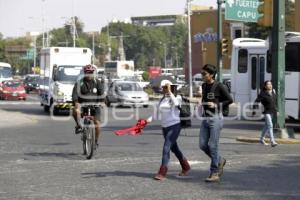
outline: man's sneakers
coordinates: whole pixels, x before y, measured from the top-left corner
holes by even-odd
[[[277,144],[274,140],[274,142],[271,142],[271,147],[275,147],[279,144],[278,143]]]
[[[205,182],[209,182],[210,183],[215,182],[219,182],[220,181],[220,177],[218,172],[213,172],[215,173],[211,173],[209,177],[205,179]]]
[[[81,133],[83,129],[81,128],[83,127],[77,126],[75,128],[75,134],[77,134]]]
[[[223,169],[226,163],[226,159],[225,158],[221,158],[221,159],[218,166],[218,174],[220,178],[223,174]]]
[[[263,140],[265,139],[261,139],[260,142],[262,145],[266,146],[270,145]]]
[[[261,138],[260,143],[266,146],[270,145],[267,143],[262,139]],[[271,142],[271,147],[275,147],[279,144],[274,141]]]
[[[218,172],[212,172],[209,177],[205,179],[205,182],[220,182],[220,178],[223,174],[223,169],[226,163],[226,159],[225,158],[221,158],[219,163],[218,166]]]

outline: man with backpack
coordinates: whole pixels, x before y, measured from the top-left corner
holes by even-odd
[[[219,155],[219,151],[218,149],[220,133],[223,127],[223,115],[228,115],[229,106],[233,101],[231,96],[226,88],[223,84],[216,81],[215,78],[217,72],[217,68],[213,65],[207,64],[202,68],[202,72],[201,72],[204,83],[202,85],[202,96],[203,116],[204,118],[201,127],[200,132],[199,143],[200,149],[206,153],[210,157],[211,161],[210,169],[210,173],[209,177],[204,180],[207,182],[219,182],[221,177],[223,173],[223,168],[227,161]]]

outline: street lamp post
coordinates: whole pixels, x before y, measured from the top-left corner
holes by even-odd
[[[95,62],[95,51],[94,38],[94,31],[92,34],[92,49],[93,51],[92,64],[96,63]]]
[[[42,2],[42,27],[43,25],[42,29],[42,33],[43,31],[42,36],[42,41],[43,39],[42,43],[42,46],[44,49],[45,45],[45,11],[44,4],[45,0],[42,0],[43,4]]]
[[[191,37],[191,21],[190,17],[191,13],[191,1],[193,0],[187,0],[187,6],[188,22],[188,56],[189,72],[189,97],[191,98],[193,97],[193,93],[192,78],[192,58]]]
[[[164,68],[168,67],[167,66],[167,57],[166,59],[167,55],[167,51],[166,44],[167,43],[159,42],[159,44],[163,44],[164,50]]]
[[[36,44],[37,36],[40,34],[37,32],[30,32],[30,36],[32,36],[34,40],[33,42],[34,42],[33,46],[34,45],[33,55],[33,59],[34,65],[33,63],[34,70],[36,66]],[[35,74],[35,71],[34,72]]]
[[[166,59],[167,55],[167,50],[165,42],[164,45],[164,66],[166,69],[167,65],[167,57]]]

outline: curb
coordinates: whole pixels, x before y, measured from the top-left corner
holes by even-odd
[[[250,137],[237,137],[236,140],[240,142],[251,143],[260,143],[260,138]],[[300,144],[300,139],[278,139],[277,137],[276,142],[279,144]]]

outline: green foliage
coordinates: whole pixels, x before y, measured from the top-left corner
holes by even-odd
[[[143,71],[142,77],[144,81],[149,81],[149,74],[146,70],[144,73]]]
[[[175,26],[163,27],[148,27],[138,26],[130,24],[120,23],[112,23],[107,27],[102,28],[102,34],[105,33],[107,39],[107,28],[109,28],[110,36],[113,36],[112,41],[117,44],[117,38],[114,36],[119,36],[123,34],[124,38],[124,47],[126,55],[127,60],[134,60],[138,69],[142,69],[145,70],[148,66],[152,65],[156,65],[160,66],[164,65],[164,58],[165,54],[164,45],[166,45],[166,59],[176,60],[176,55],[178,58],[179,66],[183,66],[183,57],[184,47],[187,36],[186,24],[176,24]],[[112,59],[116,59],[117,51],[117,45],[115,47],[112,43]],[[173,61],[173,66],[175,63]]]
[[[101,34],[94,32],[95,51],[96,61],[95,63],[99,66],[103,65],[109,51],[108,40],[108,29],[109,27],[110,42],[112,57],[113,60],[117,59],[118,55],[118,36],[123,34],[124,38],[124,48],[127,60],[134,60],[135,62],[136,69],[146,70],[148,66],[163,66],[165,57],[165,46],[166,48],[166,59],[173,60],[173,67],[178,59],[178,67],[183,66],[184,59],[183,56],[184,48],[187,36],[187,29],[186,24],[179,23],[173,26],[163,27],[146,27],[123,23],[118,23],[110,23],[109,26],[103,28]],[[25,68],[27,69],[33,66],[33,61],[24,60],[20,59],[20,54],[18,57],[10,56],[5,56],[5,46],[21,45],[32,49],[33,41],[23,38],[3,39],[1,32],[0,34],[0,59],[8,62],[20,68]],[[49,46],[54,46],[69,47],[73,46],[73,40],[72,35],[73,33],[71,19],[65,23],[63,27],[49,30]],[[78,17],[75,17],[77,33],[76,36],[76,47],[87,47],[92,49],[93,34],[83,32],[84,28],[84,25]],[[42,33],[37,38],[37,53],[42,47]],[[37,56],[37,65],[39,62]],[[144,78],[148,78],[146,74]]]

